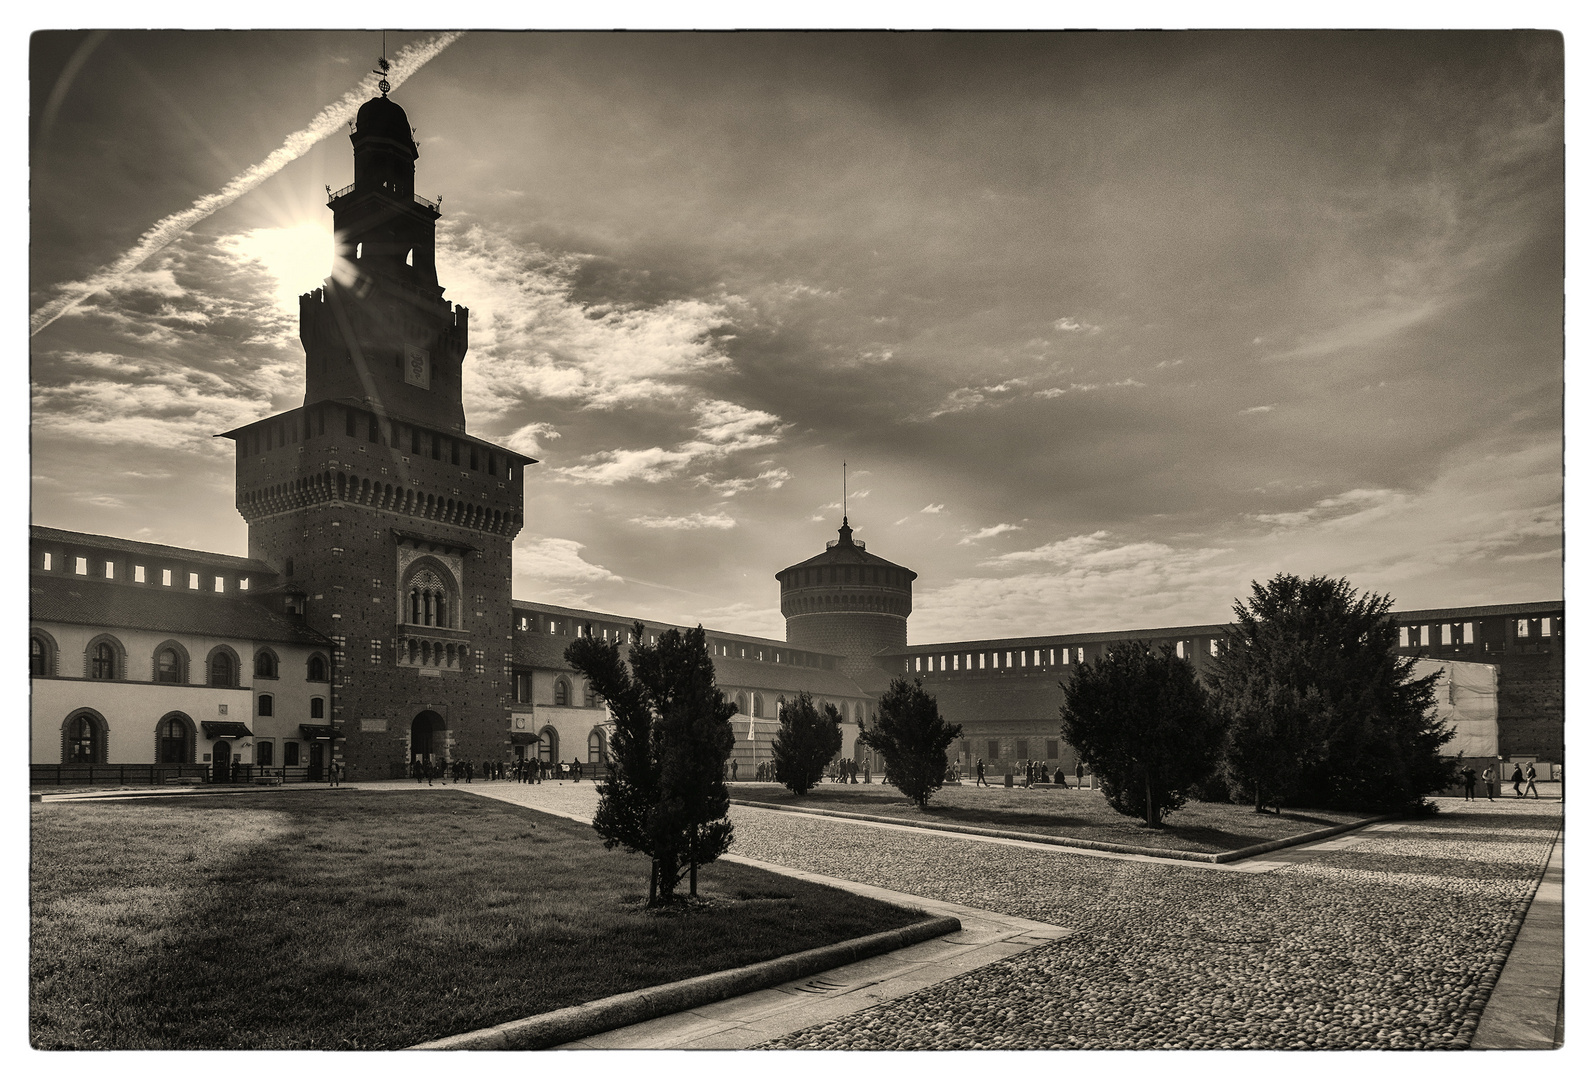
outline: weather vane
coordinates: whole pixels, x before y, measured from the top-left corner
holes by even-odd
[[[385,55],[385,29],[382,33],[382,54],[377,61],[378,69],[373,69],[372,73],[379,75],[378,89],[385,98],[392,88],[387,78],[391,65]]]

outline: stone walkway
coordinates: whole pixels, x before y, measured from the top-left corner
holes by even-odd
[[[1560,803],[1523,801],[1471,804],[1447,800],[1444,813],[1433,819],[1385,824],[1233,866],[1239,873],[1214,873],[1205,865],[1121,856],[733,807],[737,838],[732,854],[900,894],[919,907],[941,902],[1066,930],[1069,934],[970,970],[956,963],[940,971],[930,953],[906,958],[893,977],[861,969],[820,988],[787,987],[604,1036],[592,1046],[746,1046],[767,1030],[770,1048],[1439,1048],[1466,1034],[1465,1016],[1480,998],[1492,956],[1510,930],[1512,908],[1532,894],[1560,824]],[[586,783],[465,785],[465,790],[589,821],[597,792]],[[1508,964],[1474,1044],[1489,1045],[1491,1019],[1518,1036],[1550,1016],[1548,1044],[1554,1040],[1554,1003],[1528,993],[1516,1011],[1502,1011],[1518,982]],[[1548,910],[1525,928],[1516,967],[1543,982],[1550,977],[1537,960],[1559,961],[1559,945],[1536,928],[1559,919]],[[795,1029],[806,1008],[814,1023]]]

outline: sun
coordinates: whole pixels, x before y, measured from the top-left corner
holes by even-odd
[[[321,222],[307,221],[288,226],[256,228],[227,238],[222,244],[244,260],[258,262],[276,281],[273,299],[294,319],[298,315],[298,296],[320,286],[333,270],[333,231]]]

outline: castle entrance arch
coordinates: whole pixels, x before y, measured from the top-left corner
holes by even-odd
[[[410,739],[410,759],[412,763],[418,760],[429,763],[440,760],[443,750],[443,732],[446,726],[444,719],[436,711],[426,710],[416,715],[411,724]]]

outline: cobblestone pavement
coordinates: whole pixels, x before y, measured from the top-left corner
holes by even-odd
[[[1511,922],[1514,905],[1530,896],[1561,823],[1561,803],[1506,800],[1474,804],[1444,799],[1442,815],[1357,834],[1356,843],[1262,873],[1250,874],[992,844],[949,834],[884,830],[842,820],[732,806],[736,854],[908,893],[1076,928],[1077,934],[891,1002],[771,1041],[769,1048],[885,1049],[1168,1048],[1443,1048],[1455,1038]],[[582,784],[510,785],[513,801],[557,812],[591,815],[597,791]]]
[[[1437,817],[1370,835],[1353,847],[1262,874],[1245,875],[992,846],[947,837],[881,832],[830,819],[737,809],[734,852],[790,866],[1077,928],[1075,936],[893,1001],[765,1044],[772,1048],[880,1049],[1077,1048],[1441,1048],[1455,1037],[1519,902],[1530,895],[1560,824],[1560,804],[1501,802],[1479,806],[1453,802]]]

